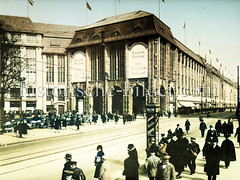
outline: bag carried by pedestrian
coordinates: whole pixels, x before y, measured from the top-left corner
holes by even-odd
[[[86,178],[82,170],[83,169],[81,169],[77,167],[76,166],[73,170],[74,173],[72,177],[74,180],[86,180]]]

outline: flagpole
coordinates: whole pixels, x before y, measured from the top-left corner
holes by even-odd
[[[185,47],[186,45],[186,19],[184,22],[184,37]]]
[[[87,0],[86,1],[85,5],[86,7],[86,26],[87,24]]]
[[[160,1],[162,0],[159,0],[159,20],[160,18]]]
[[[200,40],[199,43],[199,54],[201,57],[200,52]]]
[[[29,19],[29,4],[28,0],[27,1],[27,16]]]
[[[116,15],[116,1],[118,0],[115,0],[115,17]]]

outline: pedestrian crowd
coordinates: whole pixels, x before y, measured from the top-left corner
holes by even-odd
[[[200,147],[196,140],[196,137],[191,137],[189,141],[186,135],[190,130],[191,124],[189,120],[186,120],[185,124],[185,132],[178,123],[174,131],[170,129],[166,133],[161,133],[161,139],[157,143],[155,138],[150,138],[146,151],[147,157],[144,166],[147,174],[150,180],[173,180],[182,178],[182,172],[188,167],[191,175],[196,174],[196,160],[201,151]],[[202,117],[201,119],[199,128],[201,132],[201,137],[205,138],[205,143],[202,149],[203,160],[205,158],[204,170],[209,180],[216,180],[218,175],[220,174],[220,161],[224,161],[226,170],[230,165],[230,161],[236,161],[236,156],[234,144],[229,138],[233,133],[233,125],[231,117],[226,124],[226,121],[222,124],[220,120],[215,123],[215,130],[211,124],[205,135],[205,131],[207,126]],[[139,169],[140,165],[138,159],[138,153],[136,148],[132,143],[127,146],[128,156],[124,161],[124,165],[122,175],[124,175],[126,180],[139,180]],[[99,144],[97,147],[97,153],[94,160],[95,170],[93,177],[102,180],[110,180],[111,174],[110,165],[103,151],[103,147]],[[72,166],[72,162],[68,153],[66,156],[66,162],[63,171],[63,177],[71,176],[72,179],[76,179],[74,167],[78,169],[78,174],[82,179],[86,179],[81,169],[77,167],[75,162],[75,166]],[[223,133],[225,140],[218,146],[219,141],[218,139]],[[235,132],[235,137],[238,136],[238,143],[239,141],[239,128]]]

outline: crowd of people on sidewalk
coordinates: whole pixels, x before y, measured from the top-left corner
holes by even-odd
[[[114,122],[116,124],[120,123],[119,122],[119,121],[121,117],[124,126],[127,122],[131,123],[131,122],[136,120],[136,115],[124,114],[121,116],[117,113],[111,114],[113,113],[102,114],[98,114],[97,115],[95,111],[92,115],[86,114],[81,113],[83,114],[68,112],[66,112],[63,114],[50,113],[45,117],[44,118],[39,115],[33,115],[30,120],[25,117],[24,117],[17,121],[13,123],[13,129],[17,136],[21,138],[26,134],[28,129],[39,128],[47,128],[54,129],[56,134],[60,132],[60,130],[66,130],[68,126],[72,126],[71,127],[75,126],[76,130],[80,130],[80,126],[87,123],[91,125],[95,125],[100,123],[104,125],[105,125],[110,122]]]
[[[190,171],[190,175],[196,174],[196,161],[197,157],[202,150],[196,140],[196,137],[190,137],[190,142],[186,136],[186,132],[189,132],[191,124],[189,120],[186,120],[185,125],[185,132],[178,123],[174,132],[170,128],[166,134],[162,132],[160,141],[158,143],[154,138],[150,138],[149,145],[146,150],[147,157],[144,166],[147,174],[150,180],[173,180],[182,178],[182,173],[188,165]],[[201,117],[200,125],[201,135],[204,139],[205,134],[205,143],[202,149],[203,159],[205,159],[204,170],[209,180],[215,180],[220,173],[220,161],[224,161],[226,170],[230,165],[230,161],[236,161],[236,156],[234,144],[229,138],[233,133],[234,131],[232,123],[232,119],[228,119],[228,126],[221,124],[221,130],[219,131],[220,121],[216,122],[215,130],[211,124],[206,134],[205,132],[207,128],[206,124]],[[139,180],[139,169],[140,165],[138,159],[138,153],[133,144],[129,144],[127,148],[128,150],[128,156],[124,161],[123,174],[126,180]],[[111,174],[110,165],[103,151],[103,147],[100,145],[97,146],[97,154],[94,161],[95,167],[95,171],[93,177],[99,180],[110,180]],[[67,161],[63,171],[63,176],[70,176],[74,180],[74,171],[71,163]],[[218,139],[223,133],[225,138],[221,145],[218,145],[219,140]],[[235,136],[239,136],[239,130],[236,130]],[[71,168],[70,174],[65,167]],[[201,127],[205,127],[203,134]],[[228,128],[223,131],[222,127]],[[79,172],[84,173],[80,168]]]

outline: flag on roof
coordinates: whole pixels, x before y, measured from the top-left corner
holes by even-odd
[[[186,26],[186,22],[184,22],[184,25],[183,27],[185,30]]]
[[[212,54],[210,49],[209,48],[209,53]]]
[[[88,2],[86,2],[86,6],[91,12],[92,9],[90,5],[89,6]]]
[[[216,62],[219,62],[218,58],[216,58]]]
[[[165,0],[162,0],[162,2],[165,2]]]
[[[28,2],[32,7],[34,3],[34,1],[32,0],[28,0]]]

